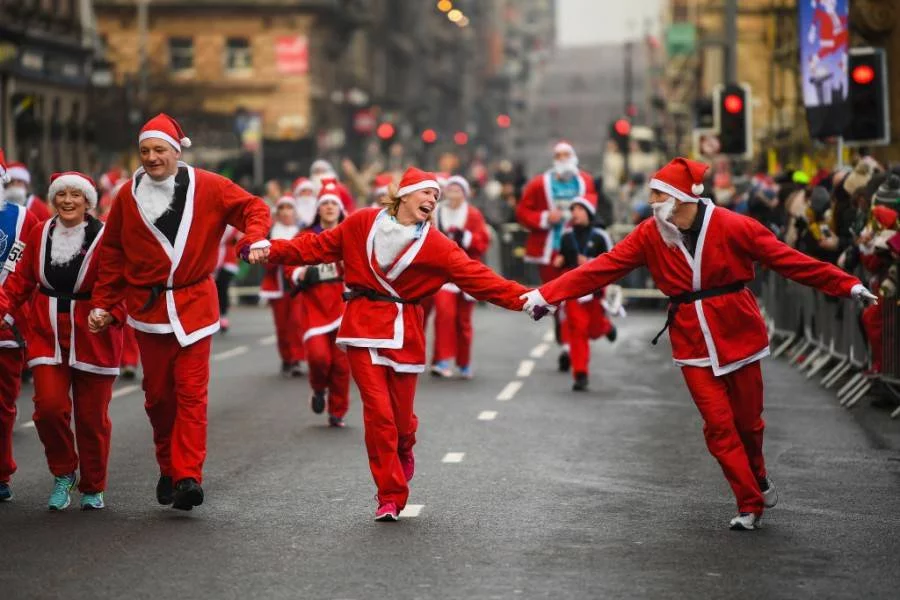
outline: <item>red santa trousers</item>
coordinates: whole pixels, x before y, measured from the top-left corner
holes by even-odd
[[[739,512],[749,512],[761,515],[763,511],[763,497],[758,482],[767,477],[763,451],[764,422],[762,418],[763,402],[763,384],[760,362],[756,361],[733,372],[719,377],[714,376],[711,367],[682,367],[683,375],[689,390],[704,420],[703,430],[708,449],[719,463],[736,497]]]
[[[310,386],[314,392],[328,390],[328,414],[342,419],[347,413],[349,406],[349,392],[350,370],[347,354],[335,345],[337,330],[330,332],[310,337],[304,342],[309,368],[309,374]]]
[[[597,299],[592,299],[587,302],[581,302],[577,300],[567,300],[564,305],[565,317],[563,324],[570,348],[571,368],[573,376],[578,373],[588,373],[590,356],[590,340],[604,336],[611,331],[612,325],[607,317],[603,308]]]
[[[568,341],[567,332],[565,324],[565,316],[562,311],[557,310],[554,314],[555,331],[556,335],[556,340],[559,345],[567,345]],[[560,276],[564,271],[550,264],[546,265],[539,265],[538,270],[540,280],[542,284],[546,284]]]
[[[190,477],[202,483],[202,469],[206,454],[208,390],[211,338],[207,337],[182,348],[174,334],[154,334],[136,331],[144,373],[145,408],[152,426],[157,461],[162,475],[170,476],[176,481]]]
[[[16,471],[16,464],[13,457],[13,445],[12,436],[17,414],[16,401],[21,389],[21,375],[24,365],[24,350],[15,348],[0,348],[0,482],[8,483],[12,474]]]
[[[134,329],[129,325],[125,324],[123,328],[123,350],[122,357],[120,362],[121,366],[137,367],[139,360],[139,351]]]
[[[435,330],[433,362],[448,360],[455,360],[458,367],[466,367],[470,365],[473,334],[472,319],[475,302],[467,301],[464,294],[441,290],[434,296],[435,322]]]
[[[71,331],[71,322],[69,314],[59,314],[58,321],[59,342],[62,352],[62,362],[58,365],[38,365],[33,368],[35,393],[33,421],[39,437],[44,447],[49,469],[54,476],[61,476],[80,471],[79,490],[83,493],[97,493],[105,490],[111,435],[111,423],[108,416],[108,409],[116,376],[91,373],[71,368],[67,363]],[[74,436],[71,427],[73,411],[75,424]]]
[[[863,328],[871,349],[872,366],[872,371],[876,373],[880,373],[883,359],[883,315],[884,305],[883,298],[879,298],[879,304],[870,306],[866,308],[862,311],[861,319]]]
[[[269,300],[276,331],[276,337],[279,354],[283,362],[291,363],[305,360],[306,356],[303,343],[302,313],[299,298],[287,295],[281,298],[277,298]]]
[[[418,374],[410,373],[397,373],[391,367],[372,364],[369,348],[348,347],[347,351],[351,372],[361,395],[366,444],[370,467],[378,492],[378,502],[394,502],[402,511],[408,499],[409,489],[399,458],[399,453],[410,452],[415,444],[418,421],[413,406]]]

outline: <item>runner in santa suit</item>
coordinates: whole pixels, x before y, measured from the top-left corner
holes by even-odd
[[[7,201],[23,206],[36,217],[38,223],[47,219],[52,215],[50,209],[43,200],[31,192],[31,175],[25,164],[18,162],[13,162],[8,164],[9,181],[6,186],[5,194]]]
[[[417,422],[413,407],[417,375],[425,370],[425,343],[419,299],[435,294],[449,280],[475,297],[514,310],[521,310],[523,285],[503,279],[482,264],[468,257],[463,249],[431,226],[430,217],[440,195],[435,175],[409,167],[390,206],[382,210],[366,208],[351,215],[337,227],[319,234],[302,234],[292,241],[274,240],[267,260],[276,264],[307,265],[343,261],[348,303],[335,341],[347,349],[351,373],[360,391],[364,412],[365,436],[371,469],[378,491],[377,521],[395,521],[406,504],[409,492],[408,481],[414,476],[414,450]]]
[[[16,470],[16,464],[13,457],[12,436],[17,414],[16,403],[21,388],[22,374],[24,364],[24,336],[28,322],[28,309],[20,303],[14,307],[12,316],[15,326],[0,331],[0,502],[12,500],[12,492],[9,486],[10,479]],[[33,213],[20,204],[7,201],[5,195],[0,201],[0,291],[5,286],[4,281],[15,266],[15,255],[22,256],[19,252],[10,257],[16,242],[25,240],[32,228],[38,223]],[[0,185],[8,184],[9,178],[3,152],[0,148]],[[10,271],[3,267],[7,263]],[[3,313],[9,312],[9,307]]]
[[[139,144],[142,167],[122,189],[112,207],[99,250],[100,273],[92,295],[91,330],[100,331],[113,321],[110,311],[125,299],[129,322],[136,330],[144,373],[145,406],[153,429],[160,474],[157,490],[157,501],[187,511],[203,502],[202,468],[206,453],[206,425],[211,337],[220,327],[215,285],[211,276],[216,263],[218,244],[228,223],[246,234],[239,244],[253,247],[249,254],[263,256],[270,243],[266,240],[271,214],[264,202],[223,177],[179,162],[182,147],[190,144],[176,121],[163,113],[148,121],[140,132]]]
[[[216,287],[220,318],[220,330],[224,335],[230,328],[230,322],[228,316],[230,309],[231,301],[229,293],[229,289],[234,278],[238,271],[237,245],[242,236],[241,232],[231,225],[227,225],[219,242],[216,266],[213,272]]]
[[[303,345],[302,310],[300,298],[291,295],[288,280],[283,266],[271,264],[266,266],[260,288],[260,298],[267,300],[272,311],[276,334],[278,352],[281,359],[281,374],[285,377],[299,377],[304,374],[303,367],[305,356]],[[291,196],[283,196],[276,204],[275,221],[269,235],[269,239],[292,239],[301,229],[297,224],[294,200]]]
[[[325,264],[284,268],[294,287],[292,294],[297,294],[302,306],[303,332],[303,343],[308,361],[310,386],[312,390],[311,407],[314,413],[321,414],[327,409],[329,425],[338,428],[345,427],[344,418],[349,408],[349,365],[346,353],[336,344],[337,332],[341,322],[345,303],[342,295],[344,291],[343,264],[339,261]],[[337,191],[336,181],[325,181],[320,191],[316,218],[307,232],[317,234],[336,228],[344,220],[343,205]]]
[[[461,377],[465,379],[472,379],[471,350],[473,336],[472,317],[475,304],[474,298],[461,292],[458,286],[447,282],[434,297],[435,330],[432,373],[437,377],[452,377],[451,361],[455,361]],[[481,211],[468,203],[471,188],[464,177],[457,175],[449,178],[445,190],[446,197],[439,203],[434,219],[436,228],[462,248],[471,259],[480,261],[490,245],[490,234]]]
[[[111,431],[108,410],[113,384],[118,374],[122,343],[121,325],[126,317],[123,303],[113,306],[110,311],[116,325],[98,335],[92,335],[88,329],[91,296],[98,270],[96,250],[103,236],[103,223],[86,212],[97,205],[97,192],[93,181],[86,175],[76,172],[65,172],[52,175],[48,194],[58,214],[31,230],[22,262],[5,286],[11,304],[30,304],[29,328],[26,336],[28,365],[33,369],[35,410],[33,420],[55,482],[48,501],[49,510],[62,510],[70,506],[71,491],[77,483],[82,495],[80,504],[83,511],[105,508],[104,498]],[[74,435],[69,422],[73,416],[75,423]]]
[[[317,192],[321,185],[316,183],[309,179],[304,177],[300,177],[295,180],[293,184],[293,195],[295,202],[297,217],[297,224],[302,229],[308,228],[314,222],[316,215]]]
[[[341,199],[346,214],[351,214],[356,208],[354,199],[350,191],[346,186],[339,182],[339,178],[331,163],[323,159],[318,159],[313,162],[310,169],[310,178],[316,186],[316,194],[318,192],[323,180],[333,180],[337,181],[338,193]]]
[[[864,303],[876,301],[860,281],[834,266],[816,260],[786,246],[758,221],[718,207],[699,195],[708,165],[678,157],[656,173],[650,184],[654,219],[645,220],[613,249],[525,295],[525,310],[538,318],[546,306],[587,295],[619,279],[634,269],[646,265],[660,290],[671,299],[667,322],[675,364],[680,366],[688,388],[704,420],[704,433],[709,452],[718,460],[737,500],[738,515],[729,522],[732,529],[751,530],[757,526],[765,508],[776,505],[776,488],[768,476],[763,455],[763,384],[759,360],[769,354],[767,329],[754,295],[745,285],[754,279],[754,262],[760,262],[781,275],[835,296],[851,296]]]
[[[559,275],[561,271],[553,265],[554,257],[558,254],[563,231],[570,218],[569,204],[577,197],[588,197],[595,194],[593,178],[588,172],[579,169],[577,156],[572,146],[566,142],[558,142],[554,148],[554,166],[544,173],[533,177],[524,188],[522,198],[516,207],[516,217],[519,224],[529,231],[525,248],[525,263],[537,265],[539,277],[542,283],[547,283]],[[558,363],[560,372],[567,372],[571,366],[562,313],[555,313],[557,342],[562,347]]]
[[[588,386],[588,367],[590,359],[590,340],[605,336],[612,342],[616,337],[616,330],[606,315],[605,310],[600,301],[603,296],[603,290],[599,290],[579,298],[566,300],[564,304],[565,318],[563,322],[570,348],[573,378],[573,391],[586,391]],[[554,266],[565,272],[574,269],[599,255],[612,249],[613,243],[606,231],[592,224],[596,208],[596,198],[589,199],[578,197],[572,201],[570,208],[572,216],[570,223],[561,240],[560,254],[554,258]]]

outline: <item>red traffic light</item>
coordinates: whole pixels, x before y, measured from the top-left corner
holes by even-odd
[[[511,124],[511,119],[509,115],[503,114],[499,114],[496,120],[498,127],[503,128],[509,128]]]
[[[743,100],[738,94],[729,94],[724,97],[723,106],[728,113],[735,114],[739,113],[742,111],[744,104]]]
[[[381,123],[378,127],[376,131],[377,136],[383,140],[387,140],[393,137],[395,132],[394,126],[390,123]]]
[[[855,67],[852,71],[851,76],[854,82],[861,85],[866,85],[872,82],[876,76],[874,70],[870,65],[862,64]]]
[[[630,134],[631,125],[629,121],[625,119],[618,119],[614,124],[614,129],[616,133],[620,136],[626,136]]]
[[[462,146],[467,144],[469,137],[467,133],[461,131],[455,133],[454,138],[454,142],[458,145]]]
[[[427,129],[422,132],[421,137],[422,141],[427,144],[433,144],[437,139],[437,133],[432,129]]]

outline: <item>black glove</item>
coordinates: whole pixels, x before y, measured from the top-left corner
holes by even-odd
[[[304,285],[308,286],[316,284],[320,282],[319,272],[318,268],[314,266],[309,266],[306,270],[303,280]]]

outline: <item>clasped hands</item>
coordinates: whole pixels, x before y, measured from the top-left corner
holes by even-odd
[[[543,297],[538,289],[533,289],[526,293],[518,297],[525,300],[522,311],[529,315],[533,320],[537,321],[549,314],[556,312],[556,306],[549,304]]]
[[[108,311],[98,308],[93,308],[89,314],[88,319],[88,325],[90,333],[98,333],[103,331],[114,322],[114,318]]]

